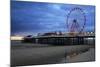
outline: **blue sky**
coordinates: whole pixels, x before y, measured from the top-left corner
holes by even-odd
[[[94,31],[95,17],[95,8],[94,6],[84,5],[86,6],[80,5],[64,4],[51,3],[47,3],[33,2],[17,1],[11,1],[11,35],[26,35],[31,34],[36,35],[37,33],[41,33],[50,32],[57,31],[68,32],[67,23],[66,21],[68,13],[74,8],[77,7],[83,9],[86,17],[86,24],[84,30],[85,31]]]

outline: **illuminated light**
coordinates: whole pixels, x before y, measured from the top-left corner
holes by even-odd
[[[88,32],[87,32],[88,34],[90,33]]]
[[[90,34],[93,34],[93,32],[90,32]]]
[[[88,38],[86,39],[92,40],[94,38]]]
[[[11,36],[11,40],[22,40],[23,38],[24,37],[18,36]]]

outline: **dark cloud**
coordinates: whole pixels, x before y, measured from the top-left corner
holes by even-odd
[[[41,32],[59,31],[60,30],[64,32],[67,32],[68,28],[67,27],[67,21],[66,23],[67,16],[70,10],[75,7],[79,7],[83,9],[86,15],[87,20],[86,21],[86,31],[91,31],[89,30],[93,31],[93,30],[95,19],[94,20],[95,15],[94,6],[88,6],[76,5],[68,4],[70,5],[64,4],[60,4],[48,3],[32,2],[16,1],[11,1],[11,32],[12,36],[14,34],[22,35],[20,34],[29,33],[35,34]]]

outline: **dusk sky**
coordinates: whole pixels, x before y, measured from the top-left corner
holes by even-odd
[[[70,10],[76,7],[78,7],[83,9],[86,17],[86,24],[84,30],[85,31],[94,31],[95,25],[94,26],[95,22],[95,8],[94,6],[84,5],[86,6],[80,5],[64,4],[51,3],[47,3],[33,2],[17,1],[11,1],[11,35],[27,35],[31,34],[36,35],[38,33],[52,32],[57,31],[68,32],[67,23],[66,21],[68,13],[70,12]]]

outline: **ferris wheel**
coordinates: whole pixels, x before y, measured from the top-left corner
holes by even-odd
[[[86,17],[84,11],[80,8],[76,7],[78,8],[74,8],[68,13],[67,20],[67,24],[68,32],[73,35],[76,33],[79,34],[81,34],[84,30],[86,22]]]

